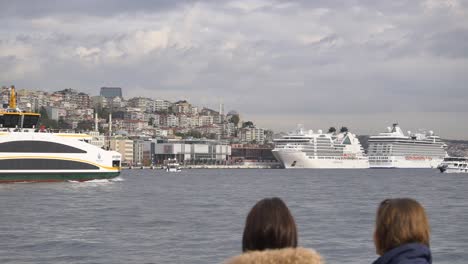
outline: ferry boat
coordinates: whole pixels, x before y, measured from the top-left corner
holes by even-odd
[[[468,157],[445,157],[443,161],[437,168],[443,173],[468,173]]]
[[[16,100],[15,89],[11,86],[9,108],[0,111],[0,183],[17,182],[42,182],[65,181],[71,180],[76,181],[84,181],[96,179],[106,179],[116,177],[120,174],[121,153],[105,150],[88,143],[89,136],[84,134],[52,133],[36,128],[40,115],[36,113],[23,112],[16,108]]]
[[[346,131],[339,133],[324,133],[320,129],[316,134],[311,130],[305,132],[301,126],[296,131],[288,134],[280,139],[274,139],[275,147],[272,152],[278,161],[287,169],[294,168],[325,168],[330,169],[369,168],[368,158],[364,153],[363,149],[356,135]]]
[[[176,159],[168,159],[166,163],[166,164],[165,168],[166,172],[180,172],[181,170],[180,165],[177,161]]]
[[[433,131],[418,133],[412,133],[409,131],[405,134],[396,122],[392,127],[387,127],[387,132],[379,133],[378,135],[372,136],[368,139],[369,145],[368,152],[370,167],[373,168],[436,168],[443,160],[447,156],[446,145],[437,135],[434,135]]]

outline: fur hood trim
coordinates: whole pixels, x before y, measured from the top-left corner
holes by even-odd
[[[310,249],[300,248],[286,248],[284,249],[279,249],[259,251],[251,251],[232,258],[227,261],[226,264],[322,264],[324,263],[320,255],[315,251]]]

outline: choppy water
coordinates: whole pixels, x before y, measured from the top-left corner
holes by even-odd
[[[264,197],[279,196],[285,200],[298,224],[300,245],[318,250],[325,258],[328,263],[370,263],[376,258],[372,240],[374,218],[377,205],[382,199],[390,197],[412,197],[418,200],[426,207],[432,228],[431,244],[435,263],[465,264],[468,247],[468,175],[441,174],[433,170],[187,170],[180,173],[170,174],[157,170],[132,170],[123,172],[120,181],[96,181],[85,183],[12,184],[0,185],[0,263],[220,263],[227,258],[241,252],[241,236],[246,215],[255,202]]]

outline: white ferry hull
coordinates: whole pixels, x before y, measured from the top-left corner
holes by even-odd
[[[442,173],[468,173],[468,169],[467,168],[463,169],[457,168],[449,168],[445,169]]]
[[[415,160],[407,159],[404,157],[394,156],[390,156],[386,161],[385,159],[379,160],[375,160],[371,159],[369,160],[370,168],[436,168],[444,160],[441,158],[423,159],[419,159]]]
[[[300,151],[272,150],[272,152],[278,161],[287,169],[364,169],[369,168],[369,163],[366,158],[358,159],[313,159],[308,157],[304,152]]]
[[[0,133],[0,183],[17,182],[44,182],[73,180],[80,181],[85,181],[93,179],[105,179],[117,177],[120,173],[120,166],[121,154],[113,151],[108,151],[78,140],[73,138],[73,134],[67,135],[48,133],[24,132]]]

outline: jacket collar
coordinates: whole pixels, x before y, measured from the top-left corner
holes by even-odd
[[[408,243],[410,244],[405,244],[391,250],[387,252],[376,260],[373,264],[408,264],[412,263],[415,264],[432,264],[432,258],[430,250],[427,246],[419,243]]]
[[[230,259],[225,264],[277,264],[285,263],[306,264],[323,264],[321,256],[315,251],[310,249],[300,248],[285,248],[283,249],[276,249],[260,251],[250,251]]]

